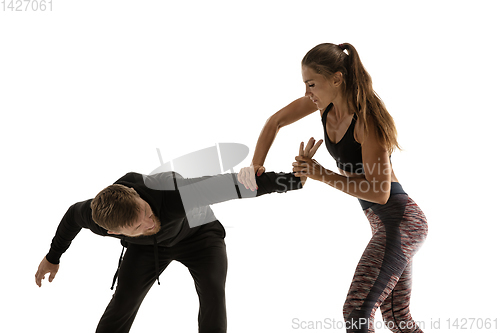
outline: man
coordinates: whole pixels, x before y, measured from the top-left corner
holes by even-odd
[[[76,203],[69,208],[59,225],[49,251],[40,264],[35,276],[38,287],[49,272],[49,283],[53,280],[58,270],[60,258],[83,227],[99,235],[119,238],[127,250],[115,275],[112,288],[118,278],[116,290],[98,325],[96,332],[129,332],[142,301],[153,284],[171,261],[176,260],[187,266],[194,280],[200,302],[199,317],[199,332],[226,332],[225,285],[227,269],[227,259],[224,239],[225,230],[208,205],[238,198],[248,198],[274,192],[283,192],[302,188],[304,181],[290,173],[264,173],[256,178],[257,191],[237,183],[235,173],[189,179],[185,179],[175,172],[165,172],[147,176],[130,172],[100,192],[95,198]]]

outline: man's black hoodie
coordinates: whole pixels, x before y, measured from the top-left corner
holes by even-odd
[[[125,175],[115,182],[135,189],[139,196],[149,204],[161,223],[161,229],[157,234],[149,236],[131,237],[120,235],[108,234],[107,230],[97,225],[91,217],[92,212],[90,207],[92,199],[76,203],[70,206],[59,225],[46,258],[50,263],[59,264],[60,258],[83,227],[90,230],[94,233],[103,236],[108,236],[121,239],[124,246],[128,243],[135,244],[171,247],[196,232],[200,225],[218,220],[208,205],[239,198],[248,198],[279,191],[279,193],[302,188],[302,184],[299,177],[295,177],[292,173],[280,173],[268,172],[256,177],[258,191],[251,191],[238,182],[235,174],[226,174],[188,179],[183,178],[176,172],[167,172],[150,175],[144,175],[132,172]]]

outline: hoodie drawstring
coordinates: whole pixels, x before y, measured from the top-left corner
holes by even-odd
[[[156,279],[158,283],[158,285],[160,285],[159,276],[160,275],[159,270],[159,266],[158,251],[158,247],[156,237],[157,236],[153,236],[154,244],[154,251],[155,263]]]
[[[113,278],[113,280],[111,290],[113,290],[114,286],[118,276],[120,267],[121,265],[122,260],[125,247],[126,246],[123,246],[122,251],[120,256],[117,270]]]
[[[158,248],[156,237],[155,236],[153,237],[154,243],[154,253],[155,265],[156,279],[158,283],[158,285],[160,285],[159,276],[160,274],[159,269]],[[111,290],[113,290],[117,279],[122,261],[125,248],[125,246],[123,246],[121,254],[119,260],[118,267],[114,276],[111,288]]]

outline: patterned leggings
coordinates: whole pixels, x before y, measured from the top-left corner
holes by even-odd
[[[372,229],[372,237],[359,262],[343,308],[344,318],[346,324],[347,332],[374,332],[374,317],[376,309],[380,306],[385,325],[393,332],[403,333],[410,332],[418,333],[423,332],[416,324],[410,315],[409,306],[411,291],[411,267],[413,256],[427,236],[427,226],[426,217],[414,201],[405,194],[391,194],[389,201],[384,205],[374,204],[364,210]]]

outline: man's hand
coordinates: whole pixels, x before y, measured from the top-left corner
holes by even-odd
[[[253,165],[249,167],[242,168],[238,174],[238,181],[242,184],[248,189],[255,191],[257,188],[257,186],[255,177],[258,176],[263,175],[261,174],[265,172],[265,167],[264,167],[260,165]]]
[[[59,268],[59,264],[56,265],[49,262],[48,262],[46,258],[44,257],[40,264],[38,268],[38,270],[35,275],[36,283],[40,288],[41,286],[41,280],[46,278],[45,277],[46,273],[50,273],[49,278],[49,282],[53,282],[52,281],[57,273]]]
[[[292,163],[294,174],[296,176],[300,176],[303,187],[308,177],[314,178],[315,172],[321,173],[321,171],[313,167],[318,167],[323,168],[316,161],[312,159],[321,144],[322,144],[323,140],[319,140],[316,144],[314,138],[310,138],[310,139],[305,148],[304,147],[304,142],[301,142],[299,149],[299,155],[295,157],[296,162]]]

